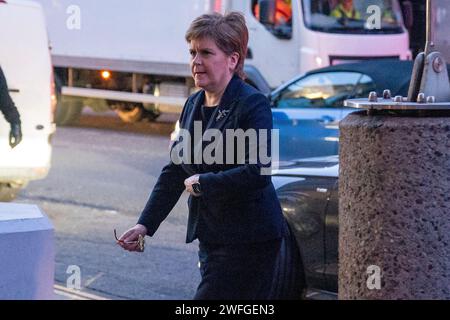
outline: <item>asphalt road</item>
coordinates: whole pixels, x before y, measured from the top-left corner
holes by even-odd
[[[79,266],[81,272],[81,286],[83,290],[114,299],[192,299],[200,278],[198,269],[197,242],[185,245],[185,237],[187,217],[187,195],[183,194],[173,211],[152,238],[146,237],[146,249],[144,253],[130,253],[117,246],[112,235],[115,228],[119,234],[135,224],[163,166],[168,162],[168,134],[173,127],[172,123],[125,125],[115,118],[105,119],[87,117],[76,127],[58,128],[53,141],[53,159],[51,171],[46,179],[30,183],[19,195],[16,202],[38,204],[54,223],[56,242],[56,282],[65,286],[71,274],[66,272],[71,265]]]

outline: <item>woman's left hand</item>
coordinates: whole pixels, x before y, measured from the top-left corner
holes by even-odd
[[[193,184],[199,182],[199,174],[196,174],[186,179],[184,182],[186,189],[186,191],[192,195],[197,197],[200,196],[199,194],[195,193],[192,187]]]

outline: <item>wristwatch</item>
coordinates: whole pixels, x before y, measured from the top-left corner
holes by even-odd
[[[192,188],[195,193],[199,195],[201,194],[201,190],[200,183],[197,182],[197,183],[192,184]]]

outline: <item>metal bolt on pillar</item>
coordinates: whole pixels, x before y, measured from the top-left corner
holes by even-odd
[[[401,102],[403,101],[403,97],[400,95],[394,97],[394,102],[398,102],[396,103]]]
[[[417,97],[417,103],[424,103],[426,102],[425,95],[424,93],[419,93]]]
[[[373,91],[371,92],[370,93],[368,99],[369,102],[377,102],[378,100],[377,93]]]
[[[426,100],[427,103],[435,103],[435,97],[433,96],[428,96]]]

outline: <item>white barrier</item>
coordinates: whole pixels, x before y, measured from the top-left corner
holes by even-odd
[[[42,211],[35,205],[0,203],[0,299],[18,299],[23,300],[40,299],[55,299],[53,288],[55,264],[54,231],[52,223]]]

